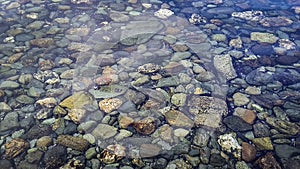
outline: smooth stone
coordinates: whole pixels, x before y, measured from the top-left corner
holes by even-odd
[[[256,114],[255,112],[251,110],[245,109],[238,107],[234,110],[233,116],[234,115],[235,115],[241,118],[246,122],[250,124],[253,124],[255,119],[256,119]]]
[[[18,127],[19,127],[19,122],[18,120],[19,116],[17,112],[13,112],[9,113],[5,116],[3,120],[0,121],[0,133],[10,130],[14,129]]]
[[[160,151],[161,151],[161,147],[158,146],[154,144],[142,144],[140,147],[140,156],[143,158],[155,157],[155,156],[159,155]]]
[[[163,78],[159,80],[156,86],[157,87],[167,87],[176,86],[178,85],[180,80],[179,81],[178,77],[174,76],[171,77]]]
[[[188,59],[191,55],[191,53],[189,52],[175,52],[171,59],[171,61],[180,61],[186,59]]]
[[[234,104],[237,106],[243,106],[247,104],[250,100],[249,99],[245,94],[241,93],[237,92],[239,93],[235,93],[233,96]]]
[[[27,91],[28,96],[35,97],[39,97],[46,92],[44,89],[40,88],[31,87],[30,89],[29,87],[28,93]]]
[[[252,125],[251,125],[247,123],[239,117],[237,116],[232,115],[234,116],[226,116],[228,117],[224,118],[223,123],[225,123],[227,126],[228,127],[234,131],[247,131],[252,130]]]
[[[34,35],[30,34],[25,33],[27,34],[19,34],[15,36],[15,40],[17,41],[24,42],[29,41],[35,38]]]
[[[288,159],[294,156],[294,154],[299,154],[300,152],[299,148],[295,147],[285,144],[276,144],[274,145],[276,154],[279,158],[286,159]]]
[[[20,103],[25,104],[32,104],[36,101],[34,99],[26,95],[21,95],[17,97],[16,100],[17,101]]]
[[[118,133],[118,129],[112,126],[105,124],[98,124],[98,126],[92,131],[92,135],[97,139],[103,140],[108,139],[114,136]]]
[[[12,109],[9,105],[4,102],[0,102],[0,112],[8,112],[12,111]]]
[[[90,89],[89,92],[90,93],[95,97],[93,98],[98,98],[96,99],[103,98],[111,98],[124,94],[127,90],[128,88],[124,86],[120,85],[110,85],[108,86],[103,86],[98,90]]]
[[[174,136],[181,138],[183,138],[189,134],[189,131],[185,129],[181,128],[178,128],[174,130]]]
[[[163,24],[161,22],[152,20],[150,21],[132,21],[130,22],[126,25],[121,33],[121,43],[125,45],[129,45],[140,44],[147,42],[152,36],[156,34],[163,28]]]
[[[242,161],[238,161],[235,166],[236,169],[251,169],[247,164],[246,162]]]
[[[257,152],[256,148],[252,145],[246,142],[243,142],[242,145],[242,159],[247,162],[249,162],[253,161],[256,157],[256,152]]]
[[[0,85],[0,89],[15,89],[19,87],[20,86],[17,82],[11,81],[3,81]]]
[[[65,107],[71,109],[75,109],[73,108],[79,109],[83,108],[86,105],[91,105],[93,100],[91,95],[89,93],[85,92],[78,92],[66,98],[59,104],[61,107]]]
[[[28,84],[33,78],[34,77],[30,74],[21,74],[18,80],[21,84]]]
[[[97,152],[96,153],[96,148],[92,147],[88,149],[85,153],[86,160],[87,159],[89,160],[96,156]]]
[[[130,17],[127,15],[121,13],[113,12],[109,14],[109,16],[113,21],[118,22],[125,22],[129,21]]]
[[[88,134],[83,135],[83,138],[89,142],[91,144],[95,144],[96,143],[96,139],[95,138],[92,134],[88,133]]]
[[[192,120],[183,113],[179,111],[175,110],[171,110],[167,112],[164,115],[166,119],[171,126],[182,127],[186,127],[190,128],[193,127],[194,123]]]
[[[48,136],[44,136],[40,138],[39,138],[36,143],[36,146],[39,148],[45,148],[51,145],[52,143],[52,137]]]
[[[264,45],[260,44],[256,44],[258,45],[254,45],[251,49],[252,52],[256,55],[262,55],[260,56],[265,55],[269,55],[274,53],[274,51],[272,45],[268,44],[265,45],[264,43]]]
[[[219,42],[225,42],[227,39],[226,35],[222,34],[213,34],[212,36],[212,40]]]
[[[260,95],[261,93],[261,88],[253,86],[249,86],[245,89],[245,93],[251,95]]]
[[[183,93],[177,93],[173,95],[171,99],[171,103],[175,105],[176,106],[180,107],[184,106],[186,101],[187,95]]]

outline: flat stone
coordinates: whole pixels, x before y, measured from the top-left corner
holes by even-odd
[[[226,102],[223,100],[218,98],[205,96],[200,96],[194,95],[189,98],[188,99],[188,104],[187,104],[189,112],[195,116],[195,120],[194,121],[196,125],[201,125],[208,126],[214,128],[218,128],[222,125],[221,124],[222,117],[228,114],[228,110]]]
[[[17,82],[11,81],[3,81],[0,85],[0,89],[15,89],[19,87],[20,86]]]
[[[50,45],[54,45],[54,40],[51,38],[42,38],[38,39],[33,39],[29,41],[31,45],[35,46],[40,47],[46,48],[52,46]]]
[[[128,19],[130,19],[128,15],[121,13],[115,12],[113,12],[109,14],[109,16],[113,21],[118,22],[126,22],[130,20]]]
[[[19,127],[19,123],[18,118],[19,116],[17,112],[13,112],[9,113],[5,116],[3,120],[0,121],[0,133],[3,132],[14,129],[18,127]]]
[[[242,145],[242,159],[247,162],[249,162],[253,161],[256,157],[256,153],[257,151],[255,147],[250,144],[246,142],[243,142]]]
[[[253,86],[249,86],[245,89],[245,93],[247,94],[254,95],[260,95],[261,93],[261,89],[257,87]]]
[[[294,154],[299,154],[300,152],[299,148],[295,147],[285,144],[277,144],[273,147],[275,147],[275,151],[278,157],[282,159],[287,159],[292,158]]]
[[[252,41],[257,41],[263,43],[268,43],[272,44],[277,42],[278,39],[279,38],[274,35],[269,33],[257,32],[251,32],[250,37]]]
[[[179,84],[179,80],[178,77],[174,76],[171,77],[163,78],[159,80],[156,86],[157,87],[166,87],[177,86]]]
[[[86,92],[78,92],[66,98],[59,104],[61,107],[65,107],[71,109],[77,108],[78,109],[82,108],[86,105],[91,105],[92,103],[92,96],[90,95]]]
[[[27,133],[25,136],[27,137],[25,138],[30,140],[34,139],[37,139],[44,136],[49,136],[52,132],[52,127],[48,125],[34,125]]]
[[[86,116],[87,112],[85,109],[74,108],[72,109],[68,112],[68,116],[75,124],[79,124],[79,123],[83,122]]]
[[[215,68],[218,70],[221,76],[225,76],[227,80],[229,80],[233,79],[237,77],[237,75],[233,66],[232,61],[232,60],[229,54],[225,54],[227,55],[216,55],[213,60]]]
[[[155,157],[155,156],[159,155],[160,151],[161,151],[161,147],[158,146],[154,144],[142,144],[140,147],[140,156],[143,158]]]
[[[36,146],[39,148],[46,148],[52,144],[52,137],[48,136],[44,136],[40,138],[39,138],[36,143]]]
[[[118,131],[117,131],[118,129],[112,126],[105,124],[98,124],[98,126],[92,131],[92,135],[97,139],[104,140],[112,137],[116,135]]]
[[[152,36],[156,34],[163,28],[163,24],[161,22],[152,20],[150,21],[132,21],[127,24],[124,28],[121,34],[121,43],[125,45],[130,45],[141,44],[147,42]]]
[[[83,151],[87,150],[88,146],[89,146],[89,142],[85,139],[80,137],[71,136],[67,135],[59,135],[57,139],[57,144],[58,144],[71,148],[75,150]]]
[[[113,111],[118,109],[122,104],[123,103],[122,100],[121,100],[117,98],[111,98],[102,100],[99,102],[99,106],[100,110],[101,110],[107,113],[111,113]]]
[[[256,119],[256,115],[254,111],[238,107],[234,110],[233,116],[234,115],[235,115],[241,118],[246,122],[250,124],[253,124],[255,119]]]
[[[133,118],[126,116],[120,116],[119,119],[119,126],[122,128],[126,128],[130,125],[133,124],[134,120]]]
[[[90,89],[89,92],[90,93],[95,97],[93,98],[113,98],[123,94],[127,91],[128,88],[124,86],[120,85],[109,85],[107,86],[100,86],[102,87],[98,90]]]
[[[223,123],[227,125],[227,127],[228,127],[234,131],[247,131],[252,130],[252,125],[251,125],[247,123],[242,119],[240,117],[236,116],[232,115],[234,116],[229,116],[225,118],[224,117]]]
[[[194,123],[192,120],[183,113],[179,111],[175,110],[171,110],[167,112],[164,115],[166,119],[171,126],[182,127],[186,127],[190,128],[193,127]]]
[[[67,48],[72,51],[82,52],[86,52],[92,49],[92,47],[87,44],[83,43],[73,42],[71,42],[68,46]]]
[[[21,95],[17,97],[16,100],[17,101],[20,103],[25,104],[32,104],[36,101],[34,99],[26,95]]]
[[[172,61],[180,61],[186,59],[188,59],[191,55],[191,53],[189,52],[175,52],[172,57],[171,60]]]
[[[247,104],[250,100],[249,99],[245,94],[241,93],[237,92],[239,93],[235,93],[233,96],[234,104],[237,106],[243,106]]]
[[[270,137],[263,137],[259,138],[255,138],[251,140],[255,145],[258,149],[259,150],[272,150],[274,149],[271,141]]]

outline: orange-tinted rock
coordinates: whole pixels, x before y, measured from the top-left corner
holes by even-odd
[[[250,144],[246,142],[243,142],[242,145],[242,159],[247,162],[250,162],[254,160],[256,156],[256,152],[257,152],[255,148],[255,147]]]
[[[6,159],[12,159],[17,156],[23,152],[29,147],[29,143],[24,140],[19,138],[15,138],[4,145],[5,149],[5,155]]]
[[[121,116],[119,120],[119,126],[122,128],[126,128],[130,125],[133,124],[134,120],[130,117],[126,116]]]
[[[105,99],[99,102],[99,104],[100,110],[101,110],[107,113],[110,113],[115,110],[119,108],[122,104],[123,103],[122,100],[121,100],[117,98],[108,98],[110,99]]]
[[[241,118],[246,122],[250,124],[253,124],[256,118],[256,115],[254,111],[238,107],[238,108],[235,109],[234,115],[239,116]]]
[[[154,118],[150,117],[148,117],[143,119],[136,122],[135,122],[133,126],[137,132],[142,134],[147,135],[151,134],[156,130],[156,126]]]

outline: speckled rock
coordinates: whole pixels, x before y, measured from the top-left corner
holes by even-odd
[[[5,149],[5,158],[8,159],[12,159],[17,156],[23,152],[29,147],[29,142],[28,144],[25,140],[18,138],[16,138],[8,142],[4,145]]]
[[[231,133],[229,134],[220,135],[218,141],[219,145],[223,148],[222,149],[229,153],[232,153],[233,154],[235,158],[240,159],[241,159],[241,154],[242,148],[238,143],[236,139],[233,137],[235,137],[234,134]]]
[[[87,150],[88,146],[89,146],[89,142],[86,140],[82,138],[73,136],[65,135],[62,135],[58,136],[57,140],[57,144],[59,144],[73,149],[76,150],[82,151]]]
[[[52,169],[57,168],[61,166],[66,162],[67,158],[67,151],[65,147],[60,145],[55,145],[57,146],[52,147],[46,151],[44,157],[43,156],[43,161],[45,164],[45,168],[50,168]]]
[[[214,58],[214,63],[213,63],[215,67],[219,72],[220,76],[225,76],[227,80],[235,79],[233,78],[237,77],[237,75],[233,66],[232,61],[232,60],[229,54],[225,54],[227,55],[216,55]]]
[[[259,138],[256,138],[252,139],[252,141],[256,146],[259,150],[272,150],[274,149],[271,141],[270,137],[263,137]]]
[[[264,43],[268,43],[272,44],[277,42],[278,39],[279,38],[274,35],[269,33],[257,32],[252,32],[250,35],[250,37],[252,41],[256,41]]]
[[[123,103],[122,100],[121,100],[117,98],[111,98],[109,99],[105,99],[100,101],[99,104],[100,110],[101,110],[107,113],[111,113],[113,111],[118,109],[122,104]]]
[[[241,106],[245,105],[250,101],[249,99],[245,94],[241,93],[237,92],[239,93],[235,93],[233,96],[234,104],[237,106]]]
[[[54,44],[54,40],[51,38],[39,38],[41,39],[36,39],[30,40],[30,44],[34,46],[41,47],[45,48],[50,46]]]

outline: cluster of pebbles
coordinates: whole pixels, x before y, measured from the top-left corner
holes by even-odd
[[[288,0],[284,3],[267,1],[229,0],[175,0],[171,1],[147,0],[122,0],[114,2],[110,0],[97,1],[89,0],[22,0],[16,1],[0,0],[0,147],[0,168],[13,168],[84,169],[113,168],[130,169],[135,168],[200,169],[223,168],[250,169],[254,168],[271,169],[297,169],[300,163],[300,70],[299,1]],[[267,11],[263,11],[252,9],[258,4]]]

